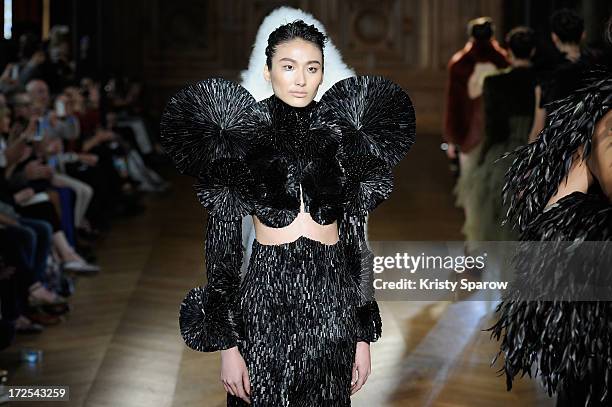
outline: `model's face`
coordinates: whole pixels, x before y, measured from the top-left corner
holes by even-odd
[[[264,78],[271,83],[275,95],[287,104],[296,107],[303,107],[308,105],[314,98],[323,79],[323,59],[321,50],[313,43],[300,39],[294,39],[277,45],[275,53],[272,58],[272,68],[264,67]]]

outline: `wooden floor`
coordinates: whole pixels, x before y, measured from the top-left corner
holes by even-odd
[[[103,270],[99,276],[79,279],[76,295],[71,299],[74,309],[66,321],[36,337],[19,337],[16,345],[0,354],[0,366],[11,369],[10,384],[69,385],[71,401],[67,403],[13,403],[20,406],[156,407],[225,406],[225,392],[219,380],[220,353],[200,353],[189,350],[183,343],[178,332],[178,307],[187,290],[201,283],[204,277],[203,256],[204,210],[197,204],[188,177],[172,177],[174,189],[170,195],[150,198],[147,213],[137,218],[118,222],[97,250]],[[353,405],[359,407],[385,406],[488,407],[554,405],[534,380],[518,379],[512,392],[506,392],[505,381],[489,364],[496,351],[495,345],[481,329],[491,323],[493,303],[469,301],[465,302],[380,302],[384,329],[383,338],[372,345],[373,372],[364,388],[353,397]],[[409,156],[395,171],[395,190],[391,198],[375,211],[369,221],[370,240],[461,240],[462,212],[453,207],[452,183],[445,156],[438,149],[439,137],[421,135]],[[16,355],[23,346],[44,349],[44,361],[37,365],[16,364]]]

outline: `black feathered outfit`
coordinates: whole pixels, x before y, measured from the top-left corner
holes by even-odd
[[[612,303],[604,301],[567,301],[571,299],[587,298],[592,288],[610,290],[612,255],[612,204],[596,182],[587,193],[573,192],[545,209],[545,206],[569,172],[575,152],[584,145],[583,161],[591,155],[594,127],[612,107],[612,74],[605,69],[590,72],[579,89],[566,98],[547,106],[551,112],[548,124],[535,142],[515,151],[516,157],[506,176],[504,199],[509,205],[507,220],[515,224],[521,233],[521,243],[514,259],[517,276],[509,293],[497,308],[499,320],[492,328],[492,336],[502,340],[499,354],[504,356],[503,366],[509,390],[516,375],[530,374],[533,365],[550,395],[559,391],[558,406],[612,406]],[[547,243],[534,246],[534,241]],[[564,300],[549,301],[552,297]]]
[[[365,216],[390,195],[393,186],[392,169],[407,153],[415,138],[415,114],[409,97],[398,85],[381,77],[363,76],[342,80],[329,89],[320,100],[301,108],[292,107],[275,96],[256,102],[246,90],[237,84],[223,79],[204,80],[181,89],[167,104],[161,123],[162,144],[180,171],[198,178],[195,187],[199,199],[209,213],[205,247],[208,284],[191,290],[182,302],[179,319],[181,333],[188,347],[205,352],[238,347],[247,365],[251,382],[251,406],[349,406],[351,373],[357,341],[376,342],[382,333],[382,323],[372,287],[372,254],[366,243],[364,231]],[[322,225],[339,222],[339,242],[329,245],[303,236],[294,241],[277,245],[264,245],[255,240],[247,273],[242,280],[240,270],[243,252],[241,242],[241,217],[254,214],[267,226],[278,228],[288,226],[299,214],[301,200],[314,221]],[[228,394],[228,406],[248,405],[240,399]]]

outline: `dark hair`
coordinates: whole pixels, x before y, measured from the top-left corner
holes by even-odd
[[[318,46],[322,53],[328,37],[322,33],[313,25],[308,25],[302,20],[295,20],[293,22],[280,26],[271,33],[268,38],[268,44],[265,50],[266,58],[266,64],[270,70],[272,66],[272,58],[276,51],[276,47],[281,43],[289,41],[298,38],[308,41]]]
[[[606,39],[609,46],[612,46],[612,16],[608,21],[604,35],[605,35],[605,39]]]
[[[550,19],[551,31],[557,35],[562,43],[567,43],[576,44],[580,43],[584,29],[584,20],[575,12],[569,9],[562,9],[553,13]]]
[[[488,40],[492,37],[494,32],[492,19],[489,17],[479,17],[468,22],[468,34],[472,37],[477,40]]]
[[[531,53],[535,47],[535,41],[534,32],[530,27],[520,26],[511,30],[506,36],[506,42],[515,57],[521,59],[528,59],[531,57]]]

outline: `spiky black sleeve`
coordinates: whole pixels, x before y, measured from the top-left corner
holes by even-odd
[[[187,85],[170,99],[163,113],[160,125],[160,133],[162,145],[181,173],[197,177],[195,188],[198,200],[208,211],[208,221],[205,240],[205,256],[207,284],[190,290],[181,303],[179,314],[180,332],[187,345],[195,350],[205,352],[227,349],[236,346],[241,334],[239,307],[240,270],[243,256],[242,243],[242,217],[254,212],[254,192],[253,178],[243,159],[247,151],[251,134],[245,123],[244,116],[255,101],[247,91],[236,83],[220,78],[212,78]]]
[[[339,235],[345,249],[347,265],[357,287],[359,300],[357,309],[360,328],[358,335],[359,341],[374,342],[381,338],[382,324],[378,304],[374,296],[373,281],[373,254],[367,245],[365,233],[366,216],[390,196],[393,186],[392,168],[401,161],[415,141],[415,113],[411,100],[401,87],[390,80],[377,76],[360,76],[339,81],[323,95],[319,112],[316,119],[340,134],[340,150],[336,153],[344,172],[343,196],[344,200],[344,212],[339,225]]]
[[[377,302],[374,297],[373,282],[373,254],[367,246],[365,233],[366,215],[389,196],[393,187],[392,172],[387,164],[374,156],[354,155],[351,160],[344,161],[343,166],[345,170],[345,206],[339,229],[339,235],[345,249],[345,256],[348,268],[357,286],[359,299],[358,316],[360,327],[359,339],[368,342],[375,342],[381,335],[382,323]]]
[[[378,340],[382,333],[382,322],[377,302],[374,296],[373,281],[373,254],[367,245],[364,228],[366,220],[364,215],[355,214],[354,216],[346,211],[339,225],[339,235],[344,248],[347,267],[357,287],[357,314],[359,323],[358,340],[370,343]]]
[[[239,338],[243,335],[240,312],[239,293],[241,278],[241,264],[243,259],[241,220],[225,220],[215,215],[210,215],[208,220],[205,244],[205,257],[207,280],[207,284],[193,289],[188,293],[181,304],[179,320],[181,334],[186,344],[192,349],[203,352],[209,352],[226,349],[236,346]]]

